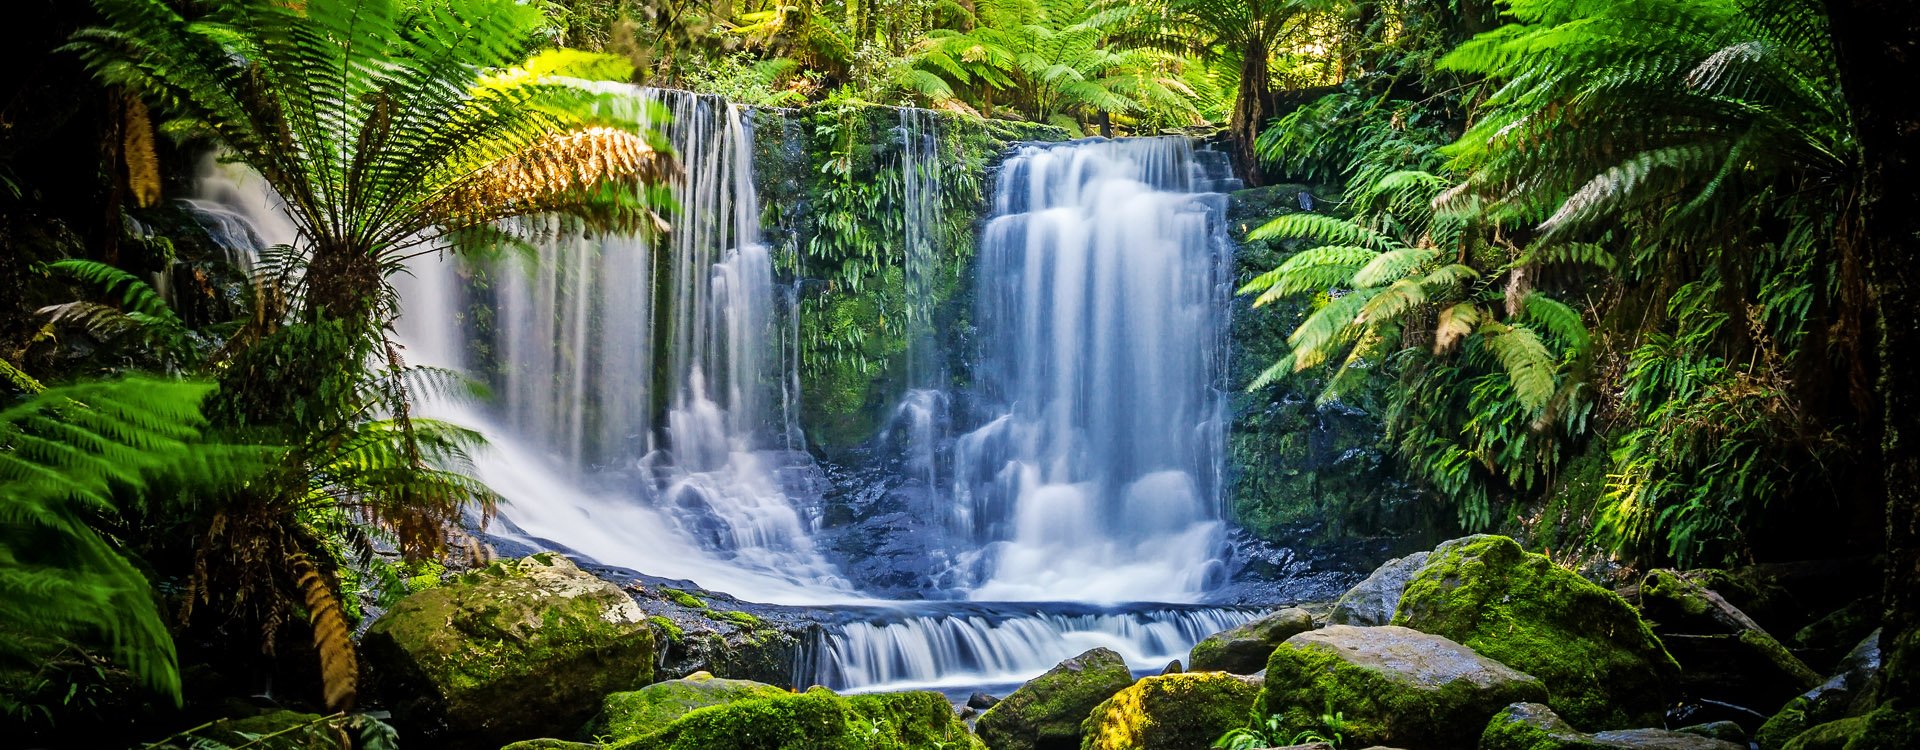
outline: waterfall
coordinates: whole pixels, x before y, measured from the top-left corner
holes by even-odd
[[[981,234],[976,292],[982,353],[976,368],[978,399],[988,407],[982,426],[956,441],[954,492],[986,554],[981,583],[970,592],[973,599],[1035,601],[1192,601],[1218,573],[1222,533],[1220,494],[1225,405],[1220,385],[1229,277],[1221,195],[1195,191],[1212,185],[1185,138],[1142,138],[1024,146],[1007,160],[997,181],[993,214]]]
[[[889,612],[824,628],[817,636],[811,672],[797,676],[796,685],[819,684],[839,690],[967,688],[1017,684],[1089,649],[1103,647],[1117,651],[1134,670],[1157,671],[1176,658],[1185,661],[1192,646],[1206,636],[1251,621],[1258,612],[1240,609],[1160,608],[1140,610],[1118,610],[1066,605],[1014,610],[961,604],[958,611],[901,614]]]

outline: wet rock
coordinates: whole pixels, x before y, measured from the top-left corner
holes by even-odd
[[[1792,739],[1813,727],[1865,713],[1871,708],[1870,686],[1881,669],[1880,631],[1876,630],[1860,641],[1841,662],[1838,672],[1824,683],[1792,699],[1761,726],[1753,738],[1762,750],[1780,750]]]
[[[659,682],[634,691],[613,693],[603,699],[601,712],[589,734],[622,738],[637,737],[658,730],[692,710],[744,700],[785,695],[787,691],[768,684],[745,680],[719,679],[706,672],[699,672],[685,678]]]
[[[1571,726],[1547,706],[1536,703],[1518,703],[1504,709],[1488,723],[1480,739],[1479,750],[1743,750],[1743,745],[1697,734],[1655,729],[1633,729],[1606,731],[1592,734],[1583,733]]]
[[[813,624],[804,612],[741,601],[729,595],[695,588],[691,583],[658,579],[635,579],[625,587],[646,614],[661,654],[656,664],[657,678],[680,678],[703,672],[734,679],[754,680],[783,688],[806,687],[793,684],[795,661],[801,639]]]
[[[1360,627],[1336,625],[1294,636],[1273,652],[1266,674],[1264,713],[1280,715],[1283,736],[1320,728],[1320,715],[1331,707],[1344,715],[1346,738],[1355,743],[1392,743],[1415,747],[1470,747],[1494,713],[1515,702],[1544,700],[1548,693],[1541,681],[1481,655],[1446,638],[1395,626]]]
[[[1602,729],[1659,725],[1679,668],[1649,627],[1621,597],[1558,566],[1542,555],[1528,553],[1508,537],[1483,536],[1450,542],[1439,547],[1406,588],[1393,624],[1447,637],[1491,659],[1541,679],[1552,696],[1546,702],[1577,725]]]
[[[617,750],[758,750],[764,748],[945,748],[952,750],[985,750],[979,739],[973,736],[940,694],[931,692],[905,692],[841,697],[821,687],[802,693],[744,700],[686,714],[657,732],[608,746]]]
[[[1131,672],[1119,654],[1109,649],[1097,648],[1065,661],[1023,685],[986,711],[974,726],[980,737],[993,750],[1038,750],[1081,747],[1082,724],[1091,710],[1134,682]]]
[[[1737,722],[1723,720],[1680,727],[1674,731],[1722,740],[1744,746],[1748,740],[1748,734]]]
[[[1233,729],[1244,726],[1261,690],[1257,683],[1246,678],[1221,672],[1199,672],[1144,678],[1098,705],[1087,715],[1083,727],[1085,739],[1081,750],[1207,750],[1220,736]]]
[[[1268,657],[1279,644],[1299,633],[1314,629],[1313,619],[1305,609],[1286,608],[1263,616],[1250,622],[1210,636],[1194,646],[1188,659],[1194,671],[1221,671],[1239,674],[1250,674],[1265,668]]]
[[[1181,662],[1179,659],[1174,659],[1167,664],[1160,672],[1161,675],[1179,674],[1185,671]]]
[[[983,692],[976,691],[970,695],[966,703],[968,707],[984,711],[991,708],[1002,700],[1001,699]]]
[[[396,720],[411,733],[431,739],[440,747],[494,746],[517,739],[566,735],[579,728],[606,694],[642,686],[653,680],[654,638],[638,606],[617,587],[579,569],[564,556],[546,553],[515,561],[503,561],[403,599],[371,626],[362,644]]]
[[[1431,552],[1421,551],[1386,562],[1338,599],[1329,617],[1330,623],[1360,626],[1376,626],[1390,624],[1407,584],[1426,562]]]
[[[1797,653],[1801,653],[1807,662],[1817,670],[1833,671],[1854,645],[1879,627],[1882,605],[1878,596],[1863,598],[1830,613],[1797,631],[1791,639]]]
[[[1821,681],[1816,673],[1788,650],[1756,622],[1717,593],[1671,570],[1654,570],[1644,578],[1639,588],[1641,608],[1668,649],[1681,666],[1681,687],[1691,696],[1745,706],[1773,706],[1793,695],[1811,688]]]

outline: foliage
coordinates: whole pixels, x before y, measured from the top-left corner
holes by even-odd
[[[1308,729],[1289,733],[1284,715],[1278,714],[1268,715],[1263,719],[1260,714],[1261,705],[1256,703],[1248,725],[1228,732],[1213,743],[1212,747],[1227,750],[1257,750],[1264,748],[1322,743],[1338,749],[1344,740],[1341,731],[1345,724],[1344,714],[1330,709],[1319,717],[1325,731]]]

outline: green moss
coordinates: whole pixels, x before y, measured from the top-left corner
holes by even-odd
[[[986,711],[975,724],[981,738],[996,750],[1031,750],[1035,748],[1079,745],[1083,723],[1091,710],[1134,682],[1131,672],[1119,654],[1107,649],[1094,649],[1062,663],[1024,685]]]
[[[705,672],[699,672],[686,678],[661,682],[633,691],[614,693],[603,698],[601,712],[592,730],[594,735],[622,739],[636,738],[662,729],[675,720],[696,709],[752,699],[783,696],[787,692],[777,687],[752,681],[718,679]]]
[[[1289,642],[1276,649],[1270,659],[1261,698],[1265,714],[1279,717],[1285,736],[1322,727],[1321,715],[1338,711],[1344,718],[1343,736],[1357,745],[1401,743],[1439,747],[1469,747],[1481,731],[1484,719],[1508,704],[1544,700],[1548,693],[1538,681],[1520,680],[1485,689],[1468,679],[1457,679],[1439,686],[1415,686],[1389,674],[1348,662],[1326,644]]]
[[[662,587],[661,591],[669,600],[680,606],[698,610],[705,610],[709,609],[708,603],[693,595],[678,589],[666,587]]]
[[[759,618],[749,613],[740,611],[719,611],[714,614],[720,618],[750,629],[758,629],[764,627],[764,622]]]
[[[1861,716],[1843,719],[1815,726],[1797,735],[1783,746],[1783,750],[1848,750],[1857,746],[1863,750],[1870,748],[1912,747],[1904,744],[1895,745],[1861,744],[1857,741],[1868,731],[1869,716]]]
[[[1668,692],[1680,668],[1638,614],[1621,597],[1555,565],[1544,556],[1527,553],[1511,539],[1485,535],[1439,548],[1407,587],[1393,624],[1445,636],[1497,661],[1542,679],[1552,694],[1547,703],[1576,726],[1591,729],[1655,726],[1662,720]]]
[[[1795,697],[1778,712],[1766,720],[1754,735],[1754,740],[1760,750],[1781,750],[1795,737],[1806,731],[1810,724],[1807,714],[1809,703],[1804,697]]]
[[[685,636],[684,631],[678,624],[666,617],[658,615],[648,617],[648,622],[654,626],[671,643],[679,643],[683,641]]]
[[[984,747],[969,733],[940,694],[923,692],[841,697],[819,688],[804,694],[746,700],[691,711],[658,732],[616,745],[617,750],[933,750],[937,748],[979,749]]]
[[[1899,711],[1883,706],[1866,715],[1858,736],[1846,746],[1846,750],[1874,750],[1880,748],[1920,748],[1920,711]]]
[[[1082,750],[1158,750],[1164,748],[1205,748],[1226,732],[1245,725],[1261,691],[1255,682],[1227,674],[1213,672],[1172,674],[1145,678],[1098,705],[1089,713],[1083,726]]]

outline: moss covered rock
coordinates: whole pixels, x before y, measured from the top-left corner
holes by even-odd
[[[1853,750],[1859,738],[1867,733],[1869,717],[1863,715],[1832,721],[1815,726],[1799,734],[1784,744],[1785,750]],[[1861,745],[1861,748],[1889,748],[1905,746]]]
[[[1040,676],[1029,681],[991,707],[977,720],[975,727],[981,739],[994,750],[1042,750],[1079,747],[1081,740],[1082,723],[1094,708],[1134,682],[1131,672],[1119,654],[1107,648],[1096,648],[1062,662]]]
[[[1343,734],[1354,743],[1379,743],[1418,747],[1470,747],[1490,717],[1511,703],[1543,700],[1548,693],[1541,682],[1445,638],[1400,627],[1335,626],[1294,636],[1273,652],[1265,675],[1264,712],[1280,717],[1284,735],[1319,729],[1322,713],[1340,712],[1346,723]]]
[[[1287,608],[1270,613],[1252,621],[1208,637],[1194,646],[1188,660],[1188,668],[1193,671],[1221,671],[1239,674],[1252,674],[1264,668],[1273,650],[1292,636],[1313,629],[1314,625],[1311,614],[1301,608]]]
[[[257,750],[348,750],[334,726],[320,715],[286,710],[278,710],[249,717],[220,720],[193,734],[195,738],[210,740],[232,747],[244,746]]]
[[[1654,729],[1635,729],[1608,731],[1591,734],[1580,732],[1546,706],[1538,703],[1518,703],[1504,709],[1488,723],[1480,739],[1479,750],[1742,750],[1743,745],[1698,734]]]
[[[1219,672],[1194,672],[1144,678],[1095,707],[1084,720],[1082,750],[1204,750],[1226,732],[1246,725],[1260,691],[1258,680]]]
[[[365,653],[398,720],[410,732],[444,747],[480,746],[540,736],[565,736],[577,730],[607,694],[651,683],[655,651],[652,633],[640,608],[620,589],[585,572],[561,555],[546,553],[515,561],[505,561],[403,599],[371,626],[364,640]]]
[[[869,750],[977,750],[983,747],[940,694],[923,691],[843,697],[818,688],[805,693],[744,700],[692,711],[654,733],[610,746],[619,750]]]
[[[618,738],[631,738],[654,732],[695,709],[730,703],[741,700],[782,696],[788,693],[783,689],[760,682],[716,678],[706,672],[698,672],[685,678],[659,682],[637,690],[609,694],[602,702],[602,709],[593,729],[593,734]]]
[[[1507,537],[1483,536],[1438,547],[1404,592],[1393,624],[1444,636],[1499,662],[1541,679],[1551,695],[1546,702],[1578,726],[1600,729],[1659,725],[1679,667],[1646,623],[1621,597],[1553,564],[1543,555],[1531,554]]]
[[[1692,697],[1745,706],[1771,707],[1820,683],[1818,675],[1756,622],[1717,593],[1672,570],[1654,570],[1644,577],[1639,588],[1641,609],[1681,668],[1681,687]]]
[[[1781,750],[1794,738],[1812,727],[1868,712],[1873,708],[1871,690],[1883,663],[1878,630],[1866,636],[1843,658],[1835,675],[1819,686],[1790,700],[1761,726],[1754,739],[1761,750]]]

